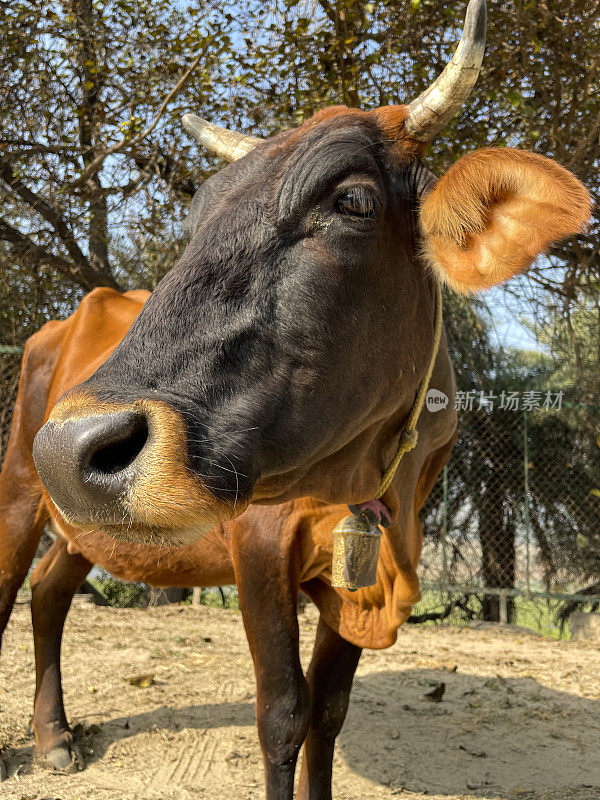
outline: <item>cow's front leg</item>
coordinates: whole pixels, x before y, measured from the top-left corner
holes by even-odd
[[[362,651],[356,646],[343,639],[320,618],[312,659],[308,674],[312,703],[312,716],[303,754],[298,800],[331,800],[332,766],[335,740],[342,727],[347,711],[354,674]]]
[[[234,559],[240,606],[254,664],[257,688],[256,712],[258,731],[265,767],[267,800],[292,800],[296,760],[309,726],[310,700],[308,686],[303,674],[299,657],[299,634],[297,618],[298,572],[290,548],[273,534],[268,542],[255,530],[234,539]]]
[[[73,736],[66,718],[63,702],[60,665],[60,656],[63,627],[73,596],[93,565],[79,554],[68,554],[66,543],[59,538],[38,564],[31,577],[31,604],[36,666],[36,688],[32,726],[36,741],[36,759],[44,766],[67,772],[83,768],[83,760],[78,748],[73,744]]]

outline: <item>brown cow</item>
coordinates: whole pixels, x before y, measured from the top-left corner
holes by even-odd
[[[580,230],[590,216],[590,200],[584,188],[567,170],[536,154],[503,148],[466,154],[437,182],[421,161],[426,144],[459,109],[476,80],[484,51],[485,0],[470,0],[463,38],[451,63],[433,85],[409,105],[362,111],[340,107],[323,110],[299,127],[258,143],[188,116],[186,125],[233,163],[205,182],[194,197],[188,228],[191,240],[179,264],[161,281],[118,346],[94,373],[60,398],[33,442],[35,464],[57,510],[86,536],[101,533],[150,548],[192,544],[218,524],[239,516],[249,504],[275,505],[309,496],[327,503],[384,503],[390,518],[386,539],[393,568],[392,598],[416,599],[416,507],[448,453],[457,426],[451,402],[443,412],[420,415],[416,447],[404,458],[392,482],[382,485],[382,476],[406,436],[403,429],[432,362],[432,385],[453,398],[454,380],[445,340],[435,349],[435,311],[440,279],[462,292],[490,287],[524,270],[550,242]],[[247,521],[232,547],[241,608],[256,668],[258,730],[264,754],[268,800],[291,800],[298,749],[306,738],[301,798],[330,799],[331,752],[344,712],[359,652],[330,625],[322,624],[307,684],[298,661],[293,570],[281,571],[285,559],[267,560],[285,538],[285,525],[270,531]],[[358,603],[355,624],[361,625],[366,609]]]
[[[415,571],[420,552],[420,528],[417,513],[449,451],[450,443],[432,455],[422,475],[405,539],[406,558],[397,566],[386,538],[382,543],[377,585],[352,593],[331,587],[331,531],[348,508],[306,499],[275,506],[251,506],[240,518],[214,528],[208,536],[188,546],[164,548],[116,541],[100,531],[83,531],[67,524],[49,499],[34,468],[31,451],[34,436],[63,392],[86,378],[112,352],[141,309],[149,293],[141,291],[120,294],[111,289],[96,289],[84,298],[76,312],[63,322],[50,322],[30,338],[26,346],[9,443],[0,477],[0,635],[5,629],[17,591],[30,565],[44,527],[48,522],[59,537],[31,575],[32,615],[36,660],[36,692],[32,725],[36,740],[36,758],[39,763],[66,771],[83,767],[83,759],[71,733],[64,711],[60,675],[60,648],[64,622],[74,593],[95,563],[124,580],[143,581],[156,586],[211,586],[238,582],[241,606],[246,607],[248,597],[267,624],[258,630],[245,619],[256,667],[269,662],[269,651],[275,647],[280,669],[291,668],[300,676],[296,603],[300,586],[320,608],[321,618],[313,663],[308,675],[314,708],[306,747],[320,786],[329,784],[333,742],[345,715],[352,676],[362,647],[385,648],[395,641],[398,627],[405,621],[419,592]],[[333,709],[324,699],[331,691],[329,667],[333,660],[338,662],[335,691],[338,703]]]

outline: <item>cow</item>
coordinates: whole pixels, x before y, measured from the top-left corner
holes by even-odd
[[[36,738],[36,760],[43,765],[67,771],[83,766],[83,759],[71,735],[63,705],[60,678],[60,650],[63,625],[73,594],[95,563],[125,580],[144,581],[157,586],[200,586],[232,584],[251,567],[242,566],[246,554],[267,573],[268,581],[249,585],[252,592],[285,594],[285,604],[276,606],[279,614],[286,606],[297,647],[297,633],[292,615],[300,586],[321,609],[323,631],[335,630],[355,647],[383,648],[391,645],[415,598],[414,569],[418,560],[420,529],[416,515],[405,544],[412,554],[410,565],[398,568],[386,540],[382,546],[377,586],[353,594],[331,587],[331,530],[348,509],[305,498],[277,506],[251,505],[240,517],[212,529],[209,535],[187,546],[164,548],[114,540],[99,530],[83,531],[68,524],[45,493],[32,460],[33,438],[64,391],[92,374],[119,343],[148,298],[148,291],[119,292],[103,288],[91,291],[67,320],[47,323],[26,344],[9,442],[0,478],[0,633],[4,631],[19,587],[30,566],[45,524],[49,524],[58,537],[35,569],[30,579],[37,679],[32,728]],[[447,454],[444,450],[426,472],[428,481],[432,482]],[[415,505],[422,504],[431,486],[423,484]]]
[[[320,735],[313,734],[313,759],[322,758],[323,781],[331,767],[332,729],[325,736],[323,714],[328,714],[327,725],[341,726],[348,699],[354,663],[363,647],[378,649],[391,646],[415,599],[415,570],[420,550],[420,525],[416,515],[449,450],[444,448],[429,465],[415,501],[415,514],[404,541],[410,556],[409,563],[397,566],[386,539],[382,546],[376,585],[353,594],[331,586],[331,531],[348,509],[306,498],[275,506],[251,505],[240,517],[214,528],[208,536],[185,546],[164,548],[114,540],[100,531],[83,531],[68,524],[45,493],[32,460],[33,438],[64,391],[92,374],[118,344],[148,298],[149,292],[133,291],[121,294],[107,287],[91,291],[67,320],[45,324],[26,344],[8,448],[0,476],[0,636],[4,631],[19,587],[30,566],[44,527],[49,524],[57,538],[33,571],[30,581],[36,672],[36,690],[31,727],[36,739],[35,761],[40,766],[68,773],[84,768],[84,756],[68,724],[63,702],[60,668],[61,643],[64,624],[74,593],[96,563],[124,580],[144,581],[156,586],[229,585],[245,575],[239,594],[252,593],[273,615],[274,637],[264,644],[277,647],[297,671],[298,628],[295,613],[299,588],[311,597],[321,612],[314,665],[308,676],[315,705],[310,722]],[[330,646],[337,644],[348,658],[346,683],[341,685],[334,715],[329,704],[321,705],[320,695],[329,691],[325,669]],[[260,632],[249,630],[258,667],[265,657]],[[250,569],[264,571],[268,580],[247,577]],[[272,607],[274,593],[280,598]]]
[[[570,172],[538,154],[506,148],[486,149],[463,155],[437,182],[422,160],[427,145],[466,101],[481,66],[485,41],[485,0],[471,0],[458,50],[437,81],[410,104],[364,111],[338,106],[320,111],[299,127],[258,142],[190,116],[183,122],[231,164],[202,184],[193,201],[188,223],[190,242],[177,266],[160,282],[117,347],[90,377],[61,396],[32,442],[36,469],[62,520],[85,536],[93,532],[150,549],[186,546],[241,515],[249,505],[278,505],[310,497],[324,504],[381,505],[386,521],[386,541],[413,603],[419,596],[414,565],[419,550],[411,536],[419,494],[448,455],[456,429],[453,372],[444,335],[436,347],[436,300],[441,282],[464,294],[490,288],[525,270],[551,242],[580,231],[590,216],[589,194]],[[301,800],[331,797],[331,757],[358,659],[358,649],[326,621],[320,628],[313,663],[305,679],[297,657],[294,582],[264,559],[281,531],[268,535],[249,526],[234,554],[240,603],[257,675],[257,726],[264,756],[267,800],[290,800],[298,751],[306,743],[299,793]],[[431,385],[451,398],[444,411],[418,417],[418,434],[383,493],[381,479],[403,442],[404,426],[432,362]]]

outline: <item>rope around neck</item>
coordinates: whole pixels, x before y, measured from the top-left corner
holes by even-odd
[[[397,452],[382,476],[376,497],[380,499],[385,493],[394,479],[397,469],[404,455],[414,449],[418,440],[417,424],[423,407],[437,356],[441,337],[442,323],[442,298],[440,281],[436,281],[435,315],[433,349],[431,359],[426,373],[420,385],[414,402],[399,441]]]
[[[417,425],[425,400],[435,363],[440,343],[442,326],[442,300],[440,283],[436,281],[433,351],[426,373],[422,380],[401,434],[396,454],[382,476],[376,498],[368,502],[348,506],[352,516],[344,517],[336,526],[333,533],[332,576],[332,586],[348,589],[350,591],[374,585],[377,581],[377,564],[382,533],[379,526],[386,528],[391,526],[392,522],[390,511],[381,498],[391,484],[403,456],[417,445],[418,437]]]

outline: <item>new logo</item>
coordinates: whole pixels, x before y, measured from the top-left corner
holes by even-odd
[[[428,389],[426,396],[426,404],[428,411],[434,413],[447,407],[449,400],[448,396],[442,391],[435,389]]]

